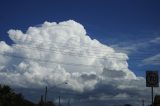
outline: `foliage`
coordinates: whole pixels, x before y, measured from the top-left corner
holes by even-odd
[[[5,85],[1,86],[3,85],[0,85],[0,106],[34,106],[34,104],[24,99],[23,95],[19,93],[20,94],[16,94],[9,86]]]

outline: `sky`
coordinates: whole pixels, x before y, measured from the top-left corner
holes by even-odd
[[[109,106],[115,103],[130,103],[139,104],[139,103],[143,97],[147,102],[150,94],[144,94],[148,90],[145,86],[145,70],[159,70],[160,60],[160,52],[159,48],[160,44],[160,20],[160,1],[156,0],[94,0],[23,0],[0,0],[0,47],[1,47],[0,54],[1,61],[0,62],[0,75],[1,83],[8,84],[15,87],[18,92],[23,92],[28,99],[38,101],[41,91],[44,86],[55,87],[52,94],[49,94],[49,98],[56,100],[59,94],[63,95],[64,103],[70,98],[72,103],[77,105],[81,103],[85,106],[97,106],[98,103]],[[62,84],[66,81],[68,81],[68,85]],[[138,103],[134,98],[139,98]],[[157,88],[155,92],[159,92]],[[55,96],[51,95],[55,93]]]

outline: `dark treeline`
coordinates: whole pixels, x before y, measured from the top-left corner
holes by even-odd
[[[26,100],[21,93],[19,93],[13,92],[15,91],[8,86],[6,85],[0,85],[0,106],[55,106],[52,102],[48,102],[45,104],[41,98],[40,102],[36,104],[31,102],[31,101]]]

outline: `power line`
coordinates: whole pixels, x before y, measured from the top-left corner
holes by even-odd
[[[45,60],[33,58],[26,57],[13,55],[9,54],[6,54],[0,53],[0,55],[11,57],[21,59],[26,59],[40,62],[51,63],[60,64],[74,66],[79,66],[88,67],[99,68],[103,68],[103,66],[97,65],[99,66],[95,65],[90,65],[82,64],[78,63],[80,64],[73,63],[69,63],[58,61],[49,60]],[[127,69],[128,69],[128,67],[126,68],[120,68],[120,70]]]
[[[103,57],[105,56],[101,56],[89,55],[91,54],[87,55],[84,55],[79,53],[79,54],[72,52],[68,52],[55,50],[49,49],[44,49],[36,47],[28,47],[30,48],[23,46],[25,47],[20,47],[23,48],[35,50],[35,48],[39,50],[39,51],[48,52],[48,53],[52,52],[56,54],[60,54],[72,56],[81,57],[86,57],[84,58],[88,57],[86,58],[92,58],[101,59],[106,60],[111,58],[112,59],[118,59],[124,61],[122,60],[126,60],[127,59],[123,59],[118,57],[119,55],[118,53],[117,57],[110,56],[106,57],[106,59]],[[96,54],[98,54],[97,52]],[[104,53],[103,55],[105,55]],[[108,55],[107,53],[106,55]]]
[[[50,60],[45,60],[33,58],[26,57],[13,55],[6,54],[0,53],[0,55],[11,57],[22,59],[27,59],[41,62],[52,63],[60,64],[69,65],[79,66],[92,67],[103,67],[101,66],[89,65],[83,64],[69,63],[61,62]]]
[[[65,43],[57,42],[58,41],[54,42],[51,42],[47,41],[46,43],[45,41],[45,46],[47,42],[48,44],[46,45],[50,46],[49,45],[53,47],[51,48],[57,48],[53,46],[55,46],[54,43],[57,43],[58,44],[58,48],[62,48],[62,49],[66,48],[70,48],[72,50],[78,50],[82,48],[85,50],[88,50],[89,48],[93,49],[88,51],[92,51],[91,52],[93,51],[98,53],[95,54],[102,52],[108,52],[104,50],[98,51],[97,50],[99,49],[94,49],[97,47],[92,45],[88,46],[89,44],[91,43],[84,43],[83,45],[79,45],[78,44],[79,48],[74,46],[75,47],[71,46],[70,46]],[[143,52],[141,51],[137,51],[140,53],[150,54],[151,53],[151,49],[150,52],[150,53]],[[39,42],[42,43],[39,41],[43,41],[44,40],[40,40],[35,42]],[[106,46],[105,44],[100,43],[101,45]],[[17,41],[22,42],[20,40]],[[84,45],[84,44],[88,44],[88,45]],[[156,47],[155,49],[157,50]],[[33,41],[34,41],[34,40],[33,39]],[[27,44],[27,46],[28,46],[28,45]],[[109,48],[110,48],[110,47],[109,46]]]
[[[72,56],[83,57],[91,58],[92,57],[93,58],[106,60],[109,59],[117,59],[118,61],[118,59],[122,61],[123,61],[123,60],[123,59],[118,57],[119,56],[121,55],[119,53],[116,58],[116,56],[109,56],[107,57],[101,56],[89,55],[91,54],[87,55],[81,54],[79,52],[78,56],[77,53],[72,52],[68,51],[70,52],[61,51],[63,50],[60,51],[55,49],[46,49],[39,47],[35,47],[29,46],[31,47],[27,46],[28,47],[24,46],[22,47],[21,45],[21,48],[32,49],[33,50],[38,49],[40,51],[48,52],[52,52],[56,54],[60,54]],[[142,58],[142,56],[133,56],[132,55],[132,60],[140,60],[138,59],[142,60],[139,58],[140,57]],[[102,55],[111,55],[109,54],[103,54],[105,53],[101,54]],[[139,57],[138,58],[133,58],[133,57]],[[124,61],[127,60],[125,58]],[[98,54],[100,53],[95,53]],[[160,61],[160,60],[156,60],[159,61]]]
[[[117,60],[119,59],[117,57],[106,57],[108,58],[103,60],[111,59],[115,59],[114,58]],[[136,58],[138,59],[131,59],[135,61],[134,62],[138,61],[142,61],[143,60]],[[152,62],[159,63],[160,61],[160,60],[152,60]],[[66,54],[64,55],[68,55],[75,56],[77,55]],[[100,58],[94,57],[96,59],[102,59],[104,58]],[[9,53],[4,54],[2,55],[7,55],[5,54],[9,55]],[[18,57],[15,55],[10,55],[12,56],[16,57],[14,56]],[[124,61],[121,59],[118,60],[120,61]],[[31,58],[35,60],[37,58]],[[78,54],[79,57],[83,57],[85,56],[79,56]],[[23,57],[21,58],[25,58],[27,57]],[[86,56],[85,57],[89,58]],[[38,58],[37,60],[39,60]],[[42,61],[44,61],[43,59]],[[47,61],[46,59],[45,61]],[[56,54],[57,54],[57,53],[56,52]],[[58,52],[58,54],[59,54],[59,53]],[[90,58],[91,58],[91,57],[90,56]],[[132,62],[133,64],[133,61]]]

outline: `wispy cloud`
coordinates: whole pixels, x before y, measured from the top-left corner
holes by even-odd
[[[126,54],[130,55],[137,52],[142,49],[149,47],[149,42],[147,41],[145,42],[119,42],[121,43],[111,45],[111,47],[113,47],[116,51],[126,53]]]
[[[156,37],[156,38],[150,41],[151,43],[160,44],[160,37]]]
[[[146,65],[150,64],[155,65],[159,65],[160,63],[160,54],[157,54],[159,53],[157,48],[154,48],[154,47],[159,45],[160,43],[160,37],[157,37],[155,38],[141,42],[141,41],[124,42],[121,42],[117,44],[112,45],[110,46],[116,50],[116,51],[125,53],[129,55],[129,56],[134,55],[135,60],[137,60],[141,62],[141,65]],[[144,50],[148,51],[148,52],[142,51]],[[147,54],[148,56],[146,59]],[[156,55],[153,54],[155,54],[156,52]],[[148,50],[149,48],[149,51]],[[151,55],[153,56],[150,56]]]
[[[156,54],[156,55],[146,58],[142,61],[144,65],[152,64],[153,65],[159,65],[160,63],[160,54]]]

